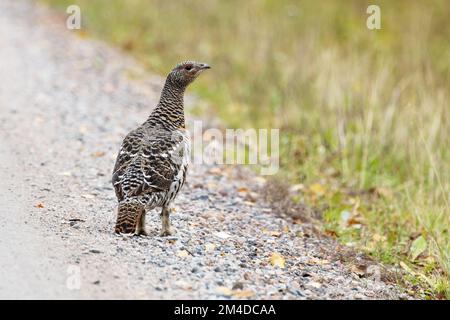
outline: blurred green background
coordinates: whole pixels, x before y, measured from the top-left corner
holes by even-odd
[[[380,261],[400,265],[408,274],[408,283],[416,284],[425,296],[449,298],[450,247],[449,240],[450,212],[450,118],[450,2],[445,0],[423,1],[282,1],[268,0],[230,1],[94,0],[42,0],[47,3],[63,10],[69,5],[78,4],[81,9],[84,31],[122,48],[142,61],[150,70],[164,75],[179,61],[191,59],[209,63],[214,69],[192,85],[192,90],[206,101],[195,108],[197,114],[220,116],[229,127],[281,128],[281,171],[277,178],[286,179],[292,184],[302,184],[301,192],[294,199],[324,209],[324,230],[344,243],[361,248]],[[367,6],[375,3],[381,7],[381,30],[369,30],[366,26]],[[348,211],[359,224],[358,228],[342,224],[342,212]]]

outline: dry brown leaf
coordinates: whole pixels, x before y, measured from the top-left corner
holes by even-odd
[[[351,226],[362,225],[361,219],[360,221],[357,217],[351,217],[347,222],[347,226]]]
[[[285,258],[281,255],[278,253],[275,252],[271,254],[270,261],[271,265],[275,267],[284,268],[285,266]]]
[[[350,269],[351,271],[352,272],[356,274],[361,277],[365,275],[367,270],[367,266],[365,265],[352,265]]]
[[[331,237],[336,238],[338,236],[336,232],[334,230],[326,229],[325,232],[326,235]]]
[[[39,203],[35,206],[38,208],[44,208],[44,205],[41,203]]]

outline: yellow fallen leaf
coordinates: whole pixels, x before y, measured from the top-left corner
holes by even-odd
[[[281,254],[275,252],[274,254],[273,252],[270,258],[270,263],[275,267],[284,268],[285,266],[285,261],[284,257],[280,255]]]

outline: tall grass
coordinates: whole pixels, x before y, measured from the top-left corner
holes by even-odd
[[[351,206],[352,198],[346,190],[384,190],[382,198],[364,199],[358,213],[364,222],[363,229],[350,235],[344,230],[336,229],[341,240],[356,243],[380,259],[395,263],[404,260],[424,276],[435,293],[449,295],[448,277],[450,273],[449,251],[450,199],[450,105],[450,43],[449,2],[445,0],[425,1],[376,1],[381,8],[382,29],[373,31],[366,28],[366,8],[373,1],[236,1],[162,1],[131,0],[123,1],[79,0],[44,0],[61,8],[74,3],[81,6],[84,26],[91,32],[131,52],[153,70],[164,74],[179,60],[194,59],[210,63],[214,69],[194,86],[195,91],[209,102],[209,108],[201,111],[217,113],[232,127],[277,127],[281,129],[282,164],[283,172],[294,183],[323,184],[331,194],[323,200],[331,206],[325,214],[330,227],[337,225],[340,211]],[[408,262],[408,247],[419,233],[429,241],[425,260]],[[374,235],[381,236],[387,240],[375,249],[364,245],[370,242]]]

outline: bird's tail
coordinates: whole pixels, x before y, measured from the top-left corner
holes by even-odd
[[[136,232],[137,227],[140,219],[141,219],[142,214],[145,214],[145,207],[140,203],[138,199],[128,199],[123,201],[119,203],[118,210],[117,219],[115,229],[115,233],[132,233]]]

